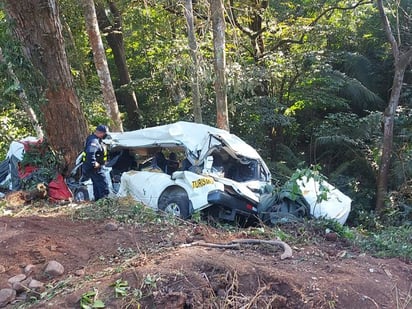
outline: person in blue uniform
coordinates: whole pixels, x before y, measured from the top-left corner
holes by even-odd
[[[109,185],[107,179],[103,170],[102,169],[107,160],[107,152],[106,148],[102,142],[102,139],[106,136],[108,132],[108,128],[104,125],[98,125],[94,133],[87,137],[84,151],[83,156],[83,160],[82,171],[84,179],[91,179],[93,184],[93,190],[95,202],[96,201],[109,195]]]

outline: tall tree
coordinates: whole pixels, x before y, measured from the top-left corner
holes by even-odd
[[[198,48],[196,40],[194,28],[192,0],[186,0],[185,3],[185,11],[184,11],[186,19],[188,32],[189,50],[193,63],[190,77],[191,81],[192,97],[193,108],[194,118],[195,122],[202,123],[202,113],[200,101],[199,81],[198,74]]]
[[[224,16],[224,8],[222,0],[210,0],[210,5],[213,33],[214,58],[215,80],[216,104],[217,110],[216,127],[229,131],[229,125],[227,99],[226,80],[225,73],[226,65],[225,42],[225,34],[226,26]]]
[[[121,14],[115,3],[112,1],[108,1],[108,11],[102,2],[96,2],[96,10],[99,27],[112,51],[119,78],[119,89],[117,93],[118,102],[125,107],[126,115],[124,123],[128,130],[137,129],[141,127],[140,113],[136,95],[131,85],[131,79],[127,63],[123,36],[122,19]]]
[[[93,53],[94,61],[99,78],[103,95],[105,105],[108,115],[112,122],[110,126],[113,131],[123,131],[123,127],[115,94],[107,62],[106,56],[99,29],[97,19],[96,12],[93,0],[83,0],[86,23],[86,27]]]
[[[70,168],[74,163],[78,153],[82,149],[87,130],[86,121],[73,85],[73,80],[68,63],[64,45],[58,7],[55,0],[23,0],[19,1],[5,0],[4,8],[11,22],[15,35],[22,42],[24,55],[29,59],[44,78],[46,102],[40,106],[43,114],[45,135],[52,148],[63,155],[66,163],[66,167]]]
[[[392,53],[394,60],[394,74],[392,83],[391,92],[387,108],[385,109],[383,121],[384,129],[381,158],[377,182],[376,210],[381,211],[386,207],[384,202],[388,186],[388,176],[392,151],[393,146],[394,122],[395,113],[398,107],[406,68],[412,63],[412,44],[410,37],[412,22],[411,16],[408,13],[407,8],[401,6],[402,1],[394,1],[394,7],[392,12],[396,17],[396,22],[391,24],[386,14],[384,5],[382,0],[377,0],[378,7],[386,36],[391,46]],[[400,23],[404,20],[404,24]],[[402,16],[404,14],[407,16]]]

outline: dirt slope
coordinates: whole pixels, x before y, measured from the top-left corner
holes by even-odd
[[[411,308],[412,265],[396,259],[379,259],[366,255],[338,240],[330,241],[317,239],[306,245],[293,245],[293,258],[281,260],[282,248],[268,245],[244,245],[239,249],[226,249],[197,246],[181,246],[201,239],[209,243],[225,243],[237,238],[257,238],[256,230],[248,229],[225,233],[210,226],[168,221],[161,224],[123,224],[107,221],[73,220],[70,212],[55,210],[30,216],[0,216],[0,288],[8,287],[7,279],[23,272],[25,266],[31,264],[36,265],[32,277],[46,284],[44,294],[25,293],[25,301],[16,301],[5,308],[80,308],[79,302],[83,294],[91,290],[97,292],[96,299],[102,300],[107,308],[140,308],[171,308]],[[44,275],[43,268],[49,260],[56,260],[64,266],[65,273],[57,278]],[[116,281],[126,283],[125,295],[116,297],[113,285]],[[31,296],[42,297],[38,301],[28,304]]]

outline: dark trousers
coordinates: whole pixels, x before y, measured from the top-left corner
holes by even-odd
[[[106,177],[102,169],[98,168],[99,169],[83,169],[83,177],[87,178],[91,178],[93,184],[93,188],[94,200],[96,201],[100,199],[108,196],[109,192],[109,185]]]

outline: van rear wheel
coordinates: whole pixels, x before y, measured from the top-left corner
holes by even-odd
[[[74,194],[74,200],[77,202],[81,202],[88,201],[90,200],[89,193],[86,187],[80,187],[75,190],[73,196]]]

